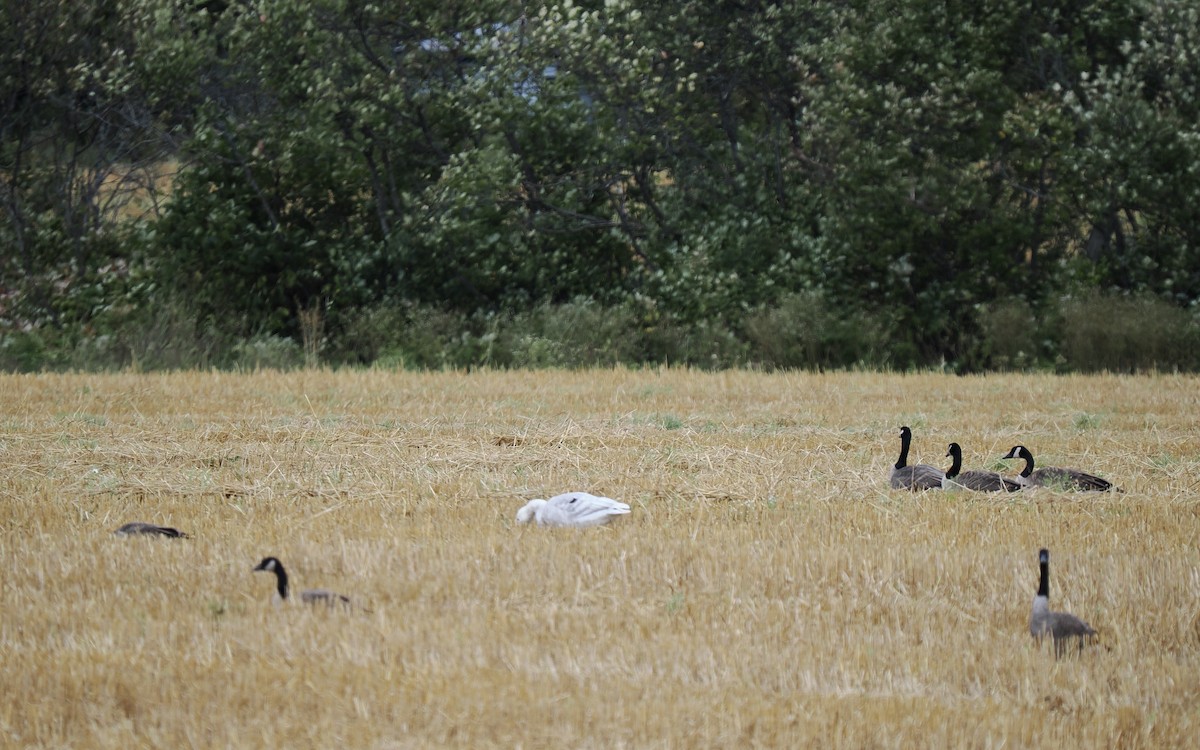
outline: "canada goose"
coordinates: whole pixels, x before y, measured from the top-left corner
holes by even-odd
[[[1080,652],[1087,638],[1096,635],[1096,631],[1078,617],[1064,612],[1052,612],[1049,608],[1049,551],[1043,548],[1039,552],[1040,577],[1038,591],[1033,601],[1029,627],[1031,635],[1039,641],[1048,634],[1053,638],[1056,657],[1062,655],[1070,638],[1078,638]]]
[[[277,580],[277,601],[287,601],[289,597],[289,587],[288,576],[281,562],[276,557],[266,557],[252,570],[256,572],[265,571],[274,573]],[[311,589],[301,591],[299,595],[302,602],[309,604],[324,604],[330,607],[340,604],[348,608],[351,604],[350,599],[343,595],[324,589]]]
[[[946,456],[952,458],[952,465],[945,475],[943,486],[950,483],[972,490],[988,492],[1005,491],[1011,492],[1020,490],[1022,486],[1016,481],[1004,478],[998,473],[993,471],[971,470],[964,472],[960,472],[962,460],[962,451],[959,443],[953,442],[949,444]]]
[[[934,466],[923,464],[908,466],[907,462],[912,436],[911,430],[908,426],[904,426],[900,428],[901,446],[901,453],[890,475],[890,484],[892,488],[914,490],[936,489],[942,487],[942,481],[945,476],[944,472]]]
[[[587,527],[607,524],[617,516],[631,513],[629,505],[610,498],[597,496],[584,492],[571,492],[554,496],[548,500],[538,499],[532,500],[520,509],[516,516],[517,523],[524,524],[534,521],[540,526],[565,527]]]
[[[171,527],[160,526],[142,522],[131,522],[123,525],[114,531],[113,534],[124,536],[142,535],[151,536],[160,536],[174,538],[189,538],[187,534]]]
[[[1111,483],[1101,478],[1076,469],[1052,467],[1044,467],[1034,471],[1034,457],[1026,447],[1019,445],[1012,447],[1009,453],[1002,457],[1002,460],[1021,458],[1025,460],[1025,467],[1014,480],[1026,486],[1043,486],[1057,489],[1081,491],[1108,491],[1114,489]]]

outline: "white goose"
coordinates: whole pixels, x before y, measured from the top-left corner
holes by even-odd
[[[564,527],[587,527],[608,524],[614,517],[631,513],[629,505],[607,497],[596,496],[585,492],[570,492],[555,496],[548,500],[536,499],[529,502],[518,511],[516,518],[517,523],[522,524],[533,522],[541,526]]]

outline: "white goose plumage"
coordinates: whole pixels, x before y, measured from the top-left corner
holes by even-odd
[[[533,522],[541,526],[564,527],[587,527],[608,524],[614,517],[631,513],[629,505],[607,497],[596,496],[585,492],[569,492],[552,497],[548,500],[536,499],[529,502],[518,511],[516,518],[517,523],[522,524]]]

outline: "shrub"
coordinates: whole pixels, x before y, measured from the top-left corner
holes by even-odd
[[[1200,355],[1196,352],[1200,341],[1200,325],[1187,311],[1154,297],[1124,297],[1093,294],[1082,298],[1065,300],[1061,306],[1062,326],[1061,347],[1067,369],[1086,372],[1105,370],[1124,372],[1155,369],[1196,370],[1200,365]]]
[[[863,364],[880,364],[886,357],[886,337],[879,321],[866,313],[831,310],[827,299],[817,291],[788,295],[775,307],[759,309],[747,316],[745,323],[746,334],[755,360],[765,366],[775,368],[840,368]]]
[[[228,365],[235,340],[199,323],[193,311],[184,305],[171,302],[147,304],[127,307],[119,311],[107,310],[87,324],[77,324],[55,328],[44,326],[29,332],[12,332],[0,336],[0,369],[21,371],[60,370],[99,371],[130,368],[141,371],[203,368]]]
[[[541,306],[530,315],[519,315],[505,321],[512,347],[512,365],[519,367],[583,367],[612,366],[636,362],[641,355],[637,333],[637,319],[630,307],[622,305],[606,307],[584,297],[566,304]]]
[[[1047,342],[1030,305],[1023,299],[1009,299],[982,307],[978,313],[983,338],[982,347],[990,367],[999,370],[1019,370],[1031,368],[1040,361],[1047,348]]]
[[[508,367],[512,363],[511,346],[505,331],[506,316],[483,313],[471,315],[422,306],[403,304],[363,309],[356,314],[343,315],[344,327],[340,335],[334,337],[328,349],[328,360],[335,364],[373,364],[380,367],[421,370],[426,369],[466,368],[477,366]]]
[[[144,371],[205,368],[227,364],[229,355],[237,340],[227,333],[218,330],[212,321],[203,322],[191,306],[183,303],[160,299],[158,304],[148,304],[127,316],[114,330],[112,357],[121,359],[121,365]]]
[[[0,370],[10,372],[34,372],[44,369],[48,361],[48,354],[46,344],[37,332],[13,331],[0,336]]]
[[[403,365],[395,360],[384,363],[379,361],[385,352],[394,352],[403,337],[402,333],[409,325],[408,308],[399,306],[371,306],[343,312],[341,316],[341,330],[332,337],[327,352],[328,359],[335,364],[359,365],[377,363],[389,366]]]
[[[725,322],[703,320],[693,323],[686,322],[669,315],[662,315],[655,320],[645,323],[640,337],[643,354],[642,363],[682,365],[714,370],[739,366],[748,363],[748,347]]]
[[[407,309],[397,328],[393,333],[393,339],[380,353],[378,364],[390,367],[402,367],[408,369],[441,369],[467,366],[475,363],[475,355],[480,353],[481,347],[475,342],[480,336],[471,329],[469,317],[463,314],[424,307],[412,307]]]
[[[248,340],[239,341],[232,347],[231,364],[238,369],[249,370],[267,369],[282,370],[290,370],[300,368],[307,363],[305,353],[297,342],[289,338],[270,334],[261,334]]]

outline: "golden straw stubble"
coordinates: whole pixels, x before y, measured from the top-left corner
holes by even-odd
[[[636,371],[417,373],[373,371],[0,376],[0,543],[5,614],[0,621],[0,745],[27,746],[529,747],[962,746],[1189,746],[1196,737],[1200,666],[1197,476],[1200,472],[1196,377],[1017,376],[955,377],[936,374],[703,372],[665,369]],[[1014,444],[1028,445],[1046,465],[1083,466],[1125,488],[1126,493],[894,491],[887,486],[900,424],[914,429],[911,460],[944,466],[947,443],[961,443],[966,467],[1016,472],[999,458]],[[1053,603],[1095,626],[1099,642],[1058,661],[1028,635],[1029,608],[1037,587],[1036,552],[1054,550]],[[517,526],[514,513],[529,500],[575,490],[616,498],[633,510],[605,527],[577,530]],[[286,561],[294,585],[343,591],[370,611],[273,606],[274,580],[250,569],[268,554]],[[130,519],[187,530],[189,539],[121,538],[111,531]]]

